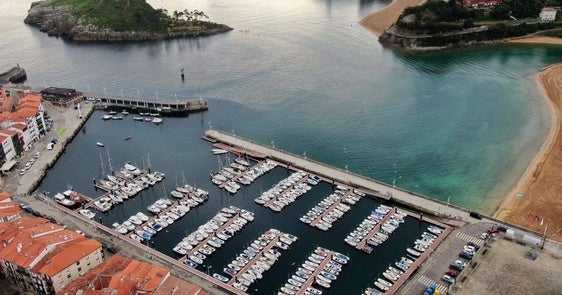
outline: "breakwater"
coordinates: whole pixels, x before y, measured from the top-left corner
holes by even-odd
[[[19,65],[16,67],[14,67],[7,71],[1,74],[0,75],[0,84],[14,83],[18,83],[23,81],[27,78],[25,69],[19,67]]]
[[[145,111],[152,112],[156,112],[161,115],[169,115],[186,114],[192,112],[204,111],[208,109],[208,102],[202,98],[194,100],[178,99],[170,100],[172,99],[152,98],[141,97],[139,92],[139,97],[122,96],[117,96],[109,94],[89,93],[83,93],[84,97],[89,100],[96,101],[99,109],[128,109],[134,112],[141,112]]]
[[[359,188],[380,199],[389,200],[408,207],[418,211],[425,212],[437,216],[460,220],[468,220],[470,212],[468,210],[435,200],[428,197],[387,184],[344,170],[315,161],[298,156],[274,147],[270,147],[224,132],[212,129],[206,132],[205,137],[233,146],[240,149],[261,153],[267,157],[285,164],[287,168],[292,167],[306,170],[316,174],[335,185],[339,183],[348,185]]]

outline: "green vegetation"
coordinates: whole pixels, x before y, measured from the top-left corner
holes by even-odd
[[[537,32],[562,28],[562,22],[558,21],[552,22],[541,22],[537,19],[541,9],[546,6],[562,5],[562,0],[504,0],[503,4],[490,9],[479,9],[467,8],[460,4],[460,0],[450,0],[446,2],[442,0],[428,0],[420,6],[406,8],[395,25],[403,35],[411,35],[410,39],[415,39],[415,44],[422,47],[433,46],[449,46],[453,44],[499,40],[507,38],[523,36]],[[560,36],[562,32],[558,31],[549,31],[549,36]]]
[[[169,16],[165,9],[155,9],[143,0],[54,0],[49,3],[54,6],[69,5],[73,7],[74,13],[84,24],[91,25],[100,28],[108,29],[116,31],[135,31],[158,32],[196,31],[199,30],[210,29],[221,26],[207,21],[200,20],[200,18],[208,18],[204,13],[196,10],[192,12],[185,10],[181,13],[181,17],[176,11],[173,17]]]

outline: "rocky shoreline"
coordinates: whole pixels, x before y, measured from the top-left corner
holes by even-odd
[[[233,29],[225,25],[218,25],[218,27],[210,29],[204,29],[192,31],[164,32],[130,31],[117,31],[106,29],[101,29],[94,26],[85,24],[85,21],[74,14],[71,6],[50,6],[48,2],[40,1],[38,2],[33,2],[27,16],[24,21],[27,24],[39,27],[40,31],[45,32],[50,36],[55,36],[78,42],[114,42],[159,40],[179,38],[187,38],[212,35],[230,31]]]

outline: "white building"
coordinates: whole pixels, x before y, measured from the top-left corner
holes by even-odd
[[[546,7],[542,9],[539,15],[540,20],[543,21],[553,21],[556,19],[556,15],[557,11],[555,8],[551,7]]]

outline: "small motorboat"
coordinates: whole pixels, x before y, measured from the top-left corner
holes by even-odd
[[[128,136],[123,139],[126,141],[127,141],[133,138],[130,136]]]
[[[96,142],[97,146],[102,147],[106,146],[101,142]]]

